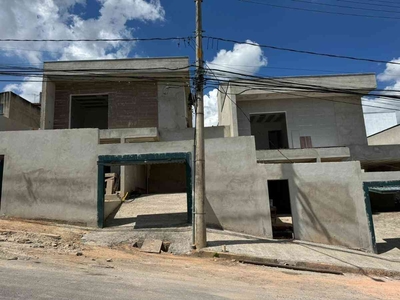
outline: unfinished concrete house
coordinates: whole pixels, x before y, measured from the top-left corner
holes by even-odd
[[[337,244],[372,250],[376,247],[373,216],[371,210],[380,212],[384,204],[390,202],[391,211],[399,211],[398,197],[400,178],[400,146],[369,146],[366,133],[361,102],[361,97],[376,88],[376,79],[374,74],[356,74],[354,75],[315,76],[279,78],[271,84],[268,79],[256,81],[236,80],[220,87],[218,97],[220,125],[229,126],[231,137],[253,136],[255,153],[259,175],[263,177],[267,185],[269,203],[271,210],[273,235],[291,234],[297,239],[330,244]],[[390,233],[377,230],[378,237],[381,245],[388,243],[385,238],[398,241],[399,230]],[[391,220],[378,216],[379,228],[388,226]]]
[[[55,62],[45,63],[40,130],[27,132],[0,132],[0,154],[4,163],[1,199],[1,213],[7,216],[75,222],[99,227],[110,226],[156,227],[179,226],[191,223],[193,211],[193,165],[194,133],[191,109],[189,59],[184,57],[167,58]],[[396,163],[400,148],[396,146],[368,147],[361,105],[361,96],[375,89],[375,75],[365,75],[293,78],[284,80],[320,85],[332,89],[331,93],[300,89],[260,90],[247,81],[244,86],[229,84],[220,87],[222,92],[218,95],[219,126],[205,129],[206,171],[206,218],[208,226],[269,238],[288,238],[375,251],[375,237],[369,196],[374,189],[396,184],[400,177],[400,173],[382,169],[384,165]],[[343,89],[355,91],[353,96],[335,91]]]
[[[39,129],[40,125],[40,104],[34,104],[21,97],[10,91],[0,93],[0,131],[7,131],[26,130]]]

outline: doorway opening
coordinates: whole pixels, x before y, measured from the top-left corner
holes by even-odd
[[[71,96],[70,128],[89,128],[108,129],[108,95],[87,95],[83,96]]]
[[[282,113],[273,113],[251,114],[250,117],[251,129],[251,133],[255,138],[256,150],[279,149],[288,149],[288,141],[286,119],[286,115],[283,111]]]
[[[378,254],[382,254],[386,256],[398,256],[400,253],[400,181],[391,181],[387,182],[364,182],[364,190],[368,215],[370,219],[370,230],[373,242],[375,245],[375,250]]]
[[[4,162],[4,156],[2,155],[0,155],[0,209],[1,207],[2,190],[3,178]]]
[[[288,180],[269,180],[268,183],[269,197],[271,213],[271,218],[273,234],[273,239],[294,239],[293,222],[291,209],[289,188],[289,184]]]
[[[98,223],[99,227],[106,227],[125,226],[133,229],[142,228],[158,228],[187,226],[192,221],[192,199],[190,153],[168,153],[164,154],[129,155],[119,156],[99,156],[99,176]],[[115,167],[120,165],[120,174],[106,173],[108,167]]]

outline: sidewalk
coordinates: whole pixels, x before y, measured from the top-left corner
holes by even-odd
[[[369,275],[379,275],[396,277],[400,277],[400,249],[393,249],[390,254],[373,254],[341,247],[310,243],[299,241],[283,241],[259,238],[230,232],[213,230],[208,230],[207,236],[208,242],[208,247],[202,250],[200,256],[215,256],[268,265],[298,266],[324,270],[329,270],[346,273],[355,273]]]

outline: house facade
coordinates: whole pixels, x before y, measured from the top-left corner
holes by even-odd
[[[290,230],[291,238],[313,242],[338,245],[373,251],[375,246],[369,199],[365,192],[371,182],[394,181],[400,179],[399,173],[380,169],[383,165],[392,164],[400,152],[397,146],[371,148],[367,143],[361,105],[361,96],[374,89],[376,84],[374,74],[348,76],[298,77],[284,80],[303,88],[284,87],[277,91],[258,89],[250,83],[222,85],[218,96],[219,114],[219,126],[205,128],[206,182],[206,219],[208,226],[269,238],[275,237],[275,231],[285,235]],[[117,174],[122,195],[131,190],[166,193],[185,191],[187,195],[187,222],[191,223],[194,210],[193,178],[194,134],[191,105],[189,61],[186,57],[166,58],[64,62],[45,62],[41,109],[41,130],[28,132],[0,132],[0,155],[3,166],[1,200],[1,214],[12,217],[56,220],[103,227],[105,219],[113,208],[104,192],[106,188],[104,180],[108,173]],[[314,90],[314,85],[324,86],[324,92]]]
[[[10,91],[0,93],[0,131],[30,130],[35,129],[39,129],[40,125],[40,106],[32,103]]]

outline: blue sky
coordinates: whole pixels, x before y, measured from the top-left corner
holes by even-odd
[[[399,18],[395,20],[390,20],[318,13],[272,7],[234,0],[203,0],[203,25],[205,34],[242,41],[249,40],[261,44],[267,44],[276,46],[391,61],[400,57],[400,40],[398,34],[400,27],[400,1],[390,0],[394,3],[365,0],[352,0],[371,4],[367,5],[335,0],[308,0],[311,2],[350,6],[375,10],[388,10],[393,12],[389,13],[338,8],[288,0],[255,0],[253,1],[306,9],[316,9],[341,13],[352,13]],[[7,8],[0,12],[0,26],[7,29],[0,33],[0,38],[65,38],[76,37],[95,38],[103,35],[115,37],[124,37],[129,36],[137,38],[176,36],[191,36],[195,29],[195,5],[193,0],[162,0],[158,1],[130,0],[22,0],[15,1],[0,0],[8,3]],[[25,43],[1,43],[0,48],[1,65],[16,64],[39,64],[45,60],[114,57],[188,56],[194,61],[194,51],[189,47],[170,42],[139,42],[134,45],[110,47],[104,53],[98,48],[65,44],[60,47],[53,45]],[[342,73],[372,72],[377,74],[388,73],[377,82],[379,88],[397,85],[400,90],[400,68],[388,70],[385,64],[373,63],[314,56],[266,49],[262,49],[264,58],[269,62],[263,65],[259,53],[253,53],[256,67],[251,73],[269,76],[285,76]],[[221,49],[232,51],[234,45],[230,43],[219,43],[217,48],[215,42],[213,48],[205,42],[205,59],[210,63]],[[36,90],[31,85],[7,86],[25,95],[34,94]],[[240,54],[246,56],[245,64],[250,64],[252,58],[245,52]],[[2,91],[7,85],[0,81]],[[38,52],[44,50],[53,52]]]

